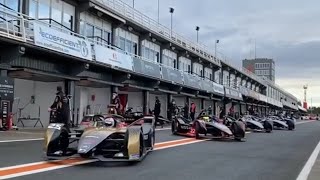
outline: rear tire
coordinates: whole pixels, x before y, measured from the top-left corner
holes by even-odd
[[[171,126],[171,130],[173,135],[177,135],[177,128],[178,128],[176,124],[178,123],[174,120],[173,122],[172,120]]]

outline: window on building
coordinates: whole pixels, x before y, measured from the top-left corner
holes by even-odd
[[[20,0],[5,0],[1,3],[3,4],[10,8],[11,9],[15,11],[19,12],[19,6],[21,2]]]
[[[37,13],[38,15],[37,8],[37,2],[34,0],[30,0],[29,3],[29,15],[30,17],[35,19],[36,17],[37,19]]]
[[[163,53],[162,58],[163,58],[162,61],[163,64],[174,68],[177,68],[177,63],[176,65],[177,59],[176,61],[177,57],[177,54],[175,52],[167,50],[166,48],[164,51],[163,49],[162,55]]]
[[[146,40],[143,40],[142,43],[142,56],[147,59],[151,61],[158,62],[159,62],[160,58],[159,60],[160,46],[156,44]]]
[[[42,21],[53,25],[56,27],[69,30],[73,30],[74,17],[75,13],[75,7],[63,1],[48,0],[46,1],[33,0],[29,0],[29,6],[28,13],[31,18],[38,19]]]

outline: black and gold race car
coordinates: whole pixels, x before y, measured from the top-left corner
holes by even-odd
[[[71,133],[65,128],[64,124],[52,123],[48,126],[45,138],[45,153],[48,159],[60,159],[80,156],[84,158],[97,159],[101,161],[140,161],[153,149],[155,142],[155,130],[154,126],[155,120],[153,116],[145,116],[133,122],[127,123],[123,117],[115,114],[106,114],[104,115],[95,115],[93,119],[95,120],[94,124],[78,131]],[[71,143],[75,141],[77,142],[76,147],[72,147]]]

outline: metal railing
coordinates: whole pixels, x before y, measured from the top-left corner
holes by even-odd
[[[220,66],[221,64],[219,59],[215,59],[208,47],[202,44],[194,42],[182,36],[154,20],[145,15],[127,4],[119,0],[95,0],[105,6],[108,9],[112,11],[116,14],[118,14],[129,20],[130,20],[152,32],[168,40],[178,44],[203,58],[208,60],[213,63]]]
[[[108,42],[104,42],[99,39],[95,38],[88,38],[62,27],[58,25],[51,24],[38,20],[33,19],[26,15],[11,10],[0,8],[0,16],[2,20],[0,23],[0,36],[2,36],[16,40],[25,42],[35,44],[34,37],[33,26],[35,22],[40,24],[45,25],[51,28],[64,33],[87,40],[92,43],[105,46],[106,47],[131,56],[139,59],[143,61],[147,61],[159,65],[159,67],[166,67],[181,72],[181,74],[190,74],[183,71],[154,61],[137,55],[135,54],[129,53],[119,48],[109,44]],[[231,86],[238,90],[239,86],[233,84],[229,85],[228,83],[228,87]],[[220,84],[224,85],[222,83],[218,83],[215,81],[211,81]],[[198,75],[192,74],[194,77]],[[202,78],[203,80],[206,78]]]

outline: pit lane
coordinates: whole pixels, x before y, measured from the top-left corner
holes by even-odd
[[[215,141],[203,142],[170,148],[152,152],[144,161],[134,166],[128,166],[123,164],[107,163],[94,163],[66,168],[62,169],[24,176],[16,179],[30,179],[34,180],[39,179],[81,179],[92,178],[99,179],[99,177],[117,179],[175,179],[295,179],[299,173],[320,138],[319,131],[320,123],[316,122],[312,122],[298,125],[296,131],[275,131],[271,134],[261,133],[252,133],[247,135],[247,142],[229,142]],[[10,154],[17,152],[27,154],[29,162],[35,162],[35,157],[40,157],[37,152],[41,152],[41,140],[30,146],[30,142],[25,144],[17,143],[11,147]],[[159,131],[157,134],[157,142],[163,141],[177,138],[168,131]],[[19,164],[19,157],[15,157],[11,156],[15,165]],[[24,152],[27,147],[29,147],[30,152]],[[5,161],[0,161],[1,165]],[[0,147],[2,149],[3,143]]]

